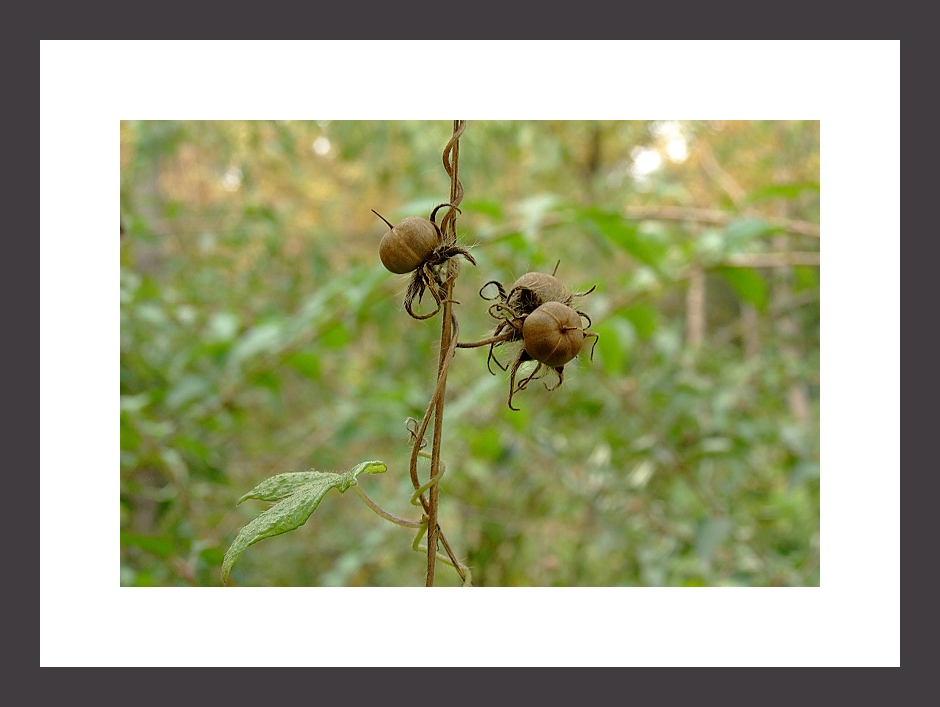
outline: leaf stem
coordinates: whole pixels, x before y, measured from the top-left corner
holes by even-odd
[[[398,517],[386,511],[376,504],[357,484],[353,488],[357,494],[366,504],[370,509],[383,518],[399,526],[411,528],[419,528],[423,527],[424,523],[420,521],[412,521]]]

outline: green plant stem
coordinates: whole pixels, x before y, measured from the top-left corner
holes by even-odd
[[[458,573],[462,580],[464,586],[472,586],[471,574],[469,568],[456,560],[452,561],[453,555],[451,554],[450,559],[437,552],[436,559],[454,568]],[[427,531],[427,526],[422,523],[419,531],[414,538],[412,546],[413,550],[423,553],[427,551],[427,546],[420,545],[420,541],[424,536]]]
[[[384,510],[367,495],[358,485],[353,487],[358,496],[362,499],[371,510],[381,517],[399,526],[420,530],[413,541],[412,547],[415,551],[423,553],[427,552],[427,547],[420,545],[420,541],[427,532],[427,521],[413,521],[401,518]],[[471,582],[471,575],[468,567],[456,560],[445,538],[441,532],[440,538],[448,553],[449,557],[436,552],[436,559],[454,568],[457,572],[465,586],[469,586]],[[433,479],[428,485],[437,480]]]
[[[412,521],[398,517],[386,511],[379,506],[357,485],[353,487],[357,494],[367,505],[370,509],[383,518],[399,526],[411,528],[419,528],[424,527],[424,523],[420,521]]]
[[[442,462],[440,470],[437,475],[432,475],[427,482],[415,490],[410,501],[412,505],[422,505],[419,499],[420,499],[425,490],[427,490],[433,486],[436,485],[445,472],[445,466]],[[424,456],[428,456],[430,459],[429,455],[421,455]]]

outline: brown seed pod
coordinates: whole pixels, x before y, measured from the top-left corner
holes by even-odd
[[[526,294],[530,292],[536,307],[547,302],[560,302],[567,305],[571,303],[572,295],[562,283],[552,275],[538,272],[528,272],[517,279],[513,284],[507,296],[507,301],[525,298]]]
[[[432,221],[418,217],[407,217],[393,227],[383,218],[391,229],[382,237],[379,248],[380,259],[387,270],[396,274],[404,274],[414,271],[427,261],[441,242],[440,231]]]
[[[554,368],[563,366],[577,356],[581,349],[585,337],[579,314],[568,306],[556,301],[548,301],[526,317],[523,327],[524,350],[531,358],[541,363]]]

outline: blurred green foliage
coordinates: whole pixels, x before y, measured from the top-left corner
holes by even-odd
[[[819,122],[470,122],[460,144],[460,175],[466,191],[457,228],[479,265],[465,265],[455,287],[462,340],[484,338],[494,329],[478,290],[489,279],[510,283],[527,270],[552,271],[571,289],[598,288],[579,302],[601,336],[592,363],[583,352],[553,394],[536,385],[513,398],[521,413],[508,410],[508,374],[486,372],[486,349],[458,350],[448,381],[443,453],[448,469],[441,490],[441,526],[479,585],[675,585],[815,586],[819,584],[819,267],[786,261],[788,253],[818,254]],[[451,134],[451,122],[127,122],[121,123],[121,584],[218,586],[223,552],[263,504],[234,502],[272,474],[309,469],[346,469],[368,458],[386,461],[389,472],[360,483],[387,511],[416,520],[407,468],[410,448],[404,420],[424,415],[436,372],[440,319],[412,321],[400,304],[407,278],[383,270],[376,249],[385,228],[371,208],[394,221],[408,215],[424,216],[449,193],[440,153]],[[230,583],[248,585],[423,585],[425,560],[411,549],[411,532],[380,520],[352,494],[334,494],[295,532],[250,548],[233,571]],[[455,572],[441,565],[437,584],[460,584]]]

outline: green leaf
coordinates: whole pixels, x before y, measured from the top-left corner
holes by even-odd
[[[793,286],[795,292],[803,291],[809,289],[818,288],[820,284],[819,271],[819,267],[798,266],[793,266],[794,279],[795,281]]]
[[[741,217],[730,222],[724,229],[724,236],[729,245],[733,247],[740,247],[746,245],[754,239],[782,230],[779,226],[774,225],[759,217]]]
[[[245,332],[234,345],[229,356],[230,365],[235,366],[252,357],[261,353],[272,353],[281,349],[284,343],[284,324],[280,321],[269,321],[255,326]]]
[[[637,335],[635,327],[629,319],[618,315],[614,315],[599,323],[594,329],[598,336],[597,347],[605,370],[612,375],[619,375],[623,370],[627,361],[628,352],[634,348]]]
[[[758,310],[763,311],[768,301],[768,286],[764,278],[751,268],[719,268],[715,271],[732,286],[740,298],[753,304]]]
[[[583,217],[613,243],[621,248],[637,260],[659,271],[665,250],[660,243],[643,233],[636,224],[626,220],[619,214],[606,212],[596,209],[585,209],[580,212]]]
[[[502,205],[497,201],[489,199],[478,199],[474,200],[467,200],[462,202],[461,207],[465,213],[478,212],[496,219],[502,219],[504,215]]]
[[[620,310],[619,313],[626,317],[633,325],[640,338],[644,340],[650,338],[657,328],[657,312],[652,306],[646,303],[637,303]]]
[[[820,185],[816,182],[798,182],[796,183],[783,183],[760,188],[749,193],[745,199],[745,203],[751,203],[762,200],[779,198],[786,199],[794,199],[805,191],[820,192]]]
[[[222,564],[222,583],[226,582],[233,565],[248,547],[262,540],[294,530],[303,525],[316,509],[323,498],[333,487],[338,488],[341,493],[357,483],[357,477],[363,473],[384,473],[388,467],[382,461],[367,461],[343,473],[312,471],[278,474],[264,481],[239,499],[238,504],[249,498],[277,502],[240,530],[232,545],[225,554]]]
[[[726,539],[733,529],[732,521],[726,518],[710,518],[703,521],[699,527],[695,540],[696,553],[706,563],[710,561],[715,551]]]
[[[171,556],[174,552],[175,548],[173,539],[168,537],[148,536],[136,535],[122,532],[120,536],[121,544],[125,546],[134,546],[163,558]]]
[[[288,356],[285,360],[287,364],[308,378],[315,379],[319,378],[320,372],[320,363],[317,354],[305,351],[299,351]]]

